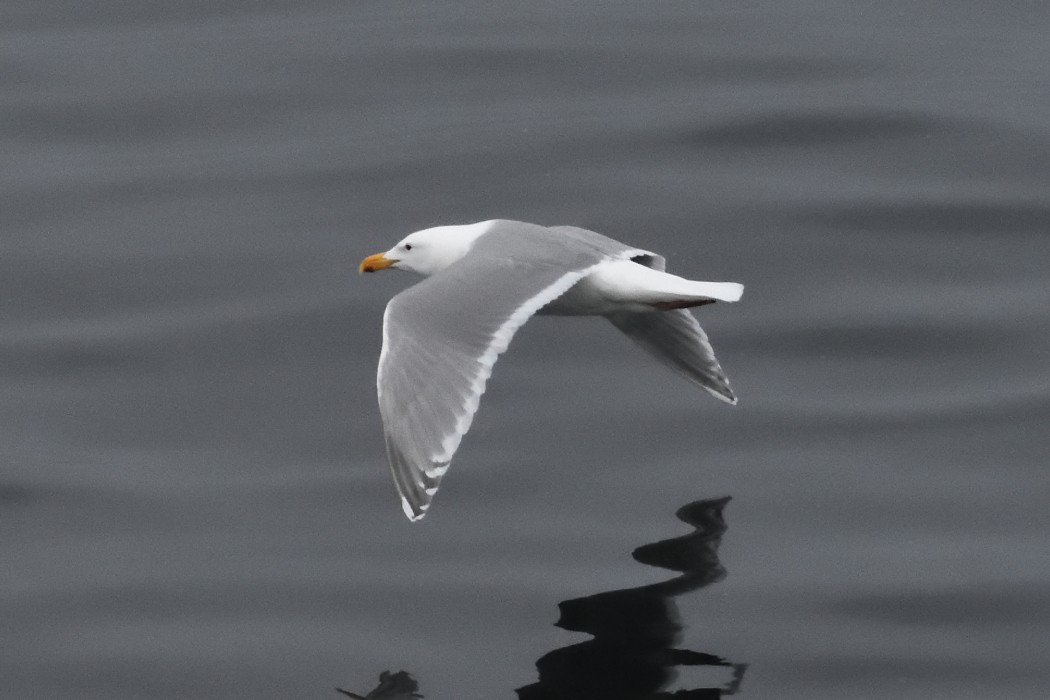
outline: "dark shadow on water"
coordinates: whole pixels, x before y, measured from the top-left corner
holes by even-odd
[[[520,700],[642,700],[663,698],[694,699],[713,699],[733,694],[739,687],[747,664],[733,663],[711,653],[675,648],[683,630],[674,598],[715,583],[727,575],[716,554],[726,527],[722,511],[730,499],[726,498],[696,501],[680,508],[676,514],[679,519],[695,528],[693,533],[637,547],[632,556],[641,563],[680,572],[680,576],[661,583],[600,593],[562,602],[557,626],[567,630],[589,633],[594,639],[551,651],[538,660],[539,682],[517,689]],[[676,692],[662,692],[677,674],[680,667],[708,667],[726,672],[715,683]]]
[[[380,682],[377,687],[364,696],[339,688],[335,688],[339,693],[355,700],[414,700],[424,698],[418,691],[418,684],[410,674],[404,671],[393,673],[385,671],[380,673]]]
[[[716,553],[727,527],[722,513],[730,497],[695,501],[678,509],[676,517],[694,528],[694,532],[637,547],[632,556],[640,563],[679,572],[680,576],[660,583],[599,593],[559,603],[560,617],[556,625],[569,631],[589,633],[593,639],[551,651],[536,661],[539,681],[516,690],[519,700],[716,700],[739,690],[747,664],[732,662],[712,653],[676,648],[683,629],[674,598],[720,581],[726,574]],[[364,697],[341,690],[344,695],[369,700],[406,700],[420,697],[417,684],[408,673],[382,673],[380,685]],[[665,690],[682,668],[688,668],[709,671],[707,680],[686,683],[694,687],[671,692]]]

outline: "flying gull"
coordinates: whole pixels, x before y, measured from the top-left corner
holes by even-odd
[[[388,459],[406,516],[412,521],[422,519],[473,418],[497,357],[507,348],[515,332],[534,314],[603,316],[644,349],[719,399],[734,405],[737,400],[705,334],[688,308],[720,301],[737,302],[744,291],[741,284],[691,281],[665,272],[665,258],[649,251],[634,248],[589,230],[566,226],[547,227],[509,220],[493,220],[467,225],[441,226],[411,233],[389,250],[363,259],[360,272],[372,272],[387,268],[406,269],[427,278],[393,297],[385,309],[377,385]]]

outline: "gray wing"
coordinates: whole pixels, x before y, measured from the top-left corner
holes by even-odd
[[[609,316],[609,320],[621,331],[661,362],[675,370],[719,399],[736,405],[737,399],[705,333],[691,312],[685,309],[650,313],[622,313]],[[666,263],[664,258],[651,252],[634,258],[640,263],[664,272]]]
[[[406,515],[414,521],[423,517],[464,434],[468,431],[494,364],[516,332],[536,311],[568,290],[597,264],[610,258],[627,257],[640,252],[606,238],[589,242],[548,228],[515,222],[502,222],[482,237],[462,260],[392,298],[384,315],[383,343],[377,383],[389,461]]]
[[[716,397],[731,404],[737,404],[737,398],[730,387],[728,380],[717,359],[705,333],[695,318],[688,310],[682,309],[652,313],[621,313],[610,315],[609,320],[620,330],[655,357]]]

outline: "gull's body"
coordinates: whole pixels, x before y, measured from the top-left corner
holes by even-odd
[[[468,225],[438,227],[412,233],[388,252],[368,257],[361,265],[362,272],[397,266],[429,277],[392,298],[386,309],[377,384],[389,460],[406,515],[414,521],[422,518],[472,418],[498,355],[506,349],[515,331],[534,314],[603,316],[649,352],[722,401],[737,402],[704,332],[687,308],[719,301],[738,301],[743,291],[742,284],[689,281],[664,271],[665,260],[654,252],[633,248],[596,233],[573,227],[544,227],[515,221],[497,220]]]

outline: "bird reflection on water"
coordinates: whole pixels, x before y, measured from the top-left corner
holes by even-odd
[[[380,675],[380,685],[364,696],[339,688],[335,688],[338,692],[354,700],[414,700],[424,698],[418,691],[418,684],[410,674],[404,671],[393,673],[384,670]]]
[[[591,634],[594,639],[551,651],[536,661],[539,681],[516,690],[519,700],[711,700],[734,694],[740,687],[747,664],[734,663],[710,653],[674,648],[683,631],[674,598],[718,582],[727,574],[716,554],[726,527],[722,512],[730,497],[695,501],[678,509],[675,516],[696,529],[691,533],[638,547],[631,555],[640,563],[679,572],[680,576],[661,583],[600,593],[560,602],[560,618],[556,624],[563,629]],[[341,693],[364,700],[398,700],[423,697],[409,674],[383,672],[380,685],[364,697],[345,691]],[[672,692],[664,692],[681,667],[725,669],[728,681]]]
[[[562,602],[557,625],[563,629],[589,633],[594,639],[552,651],[537,660],[539,682],[517,689],[519,700],[656,700],[660,698],[687,700],[711,700],[735,693],[741,684],[746,664],[733,663],[713,654],[674,648],[682,630],[674,598],[721,580],[727,574],[716,554],[726,527],[722,513],[729,497],[691,502],[677,510],[676,517],[695,528],[693,533],[637,547],[632,556],[641,563],[680,572],[680,576],[661,583],[600,593]],[[674,679],[678,667],[721,667],[731,672],[731,679],[723,685],[712,685],[671,693],[662,691]]]

